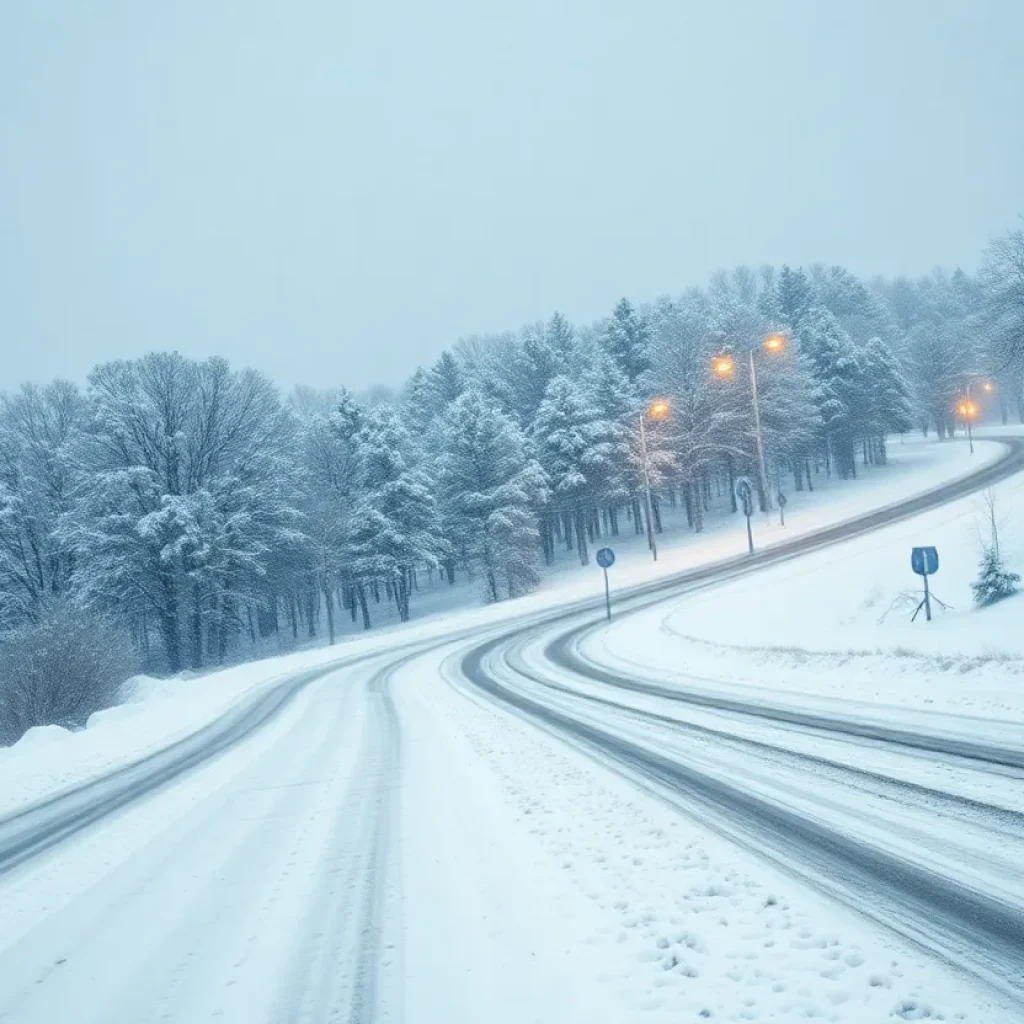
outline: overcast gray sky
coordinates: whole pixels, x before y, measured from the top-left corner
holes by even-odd
[[[576,322],[602,316],[622,294],[642,301],[701,282],[715,269],[736,264],[840,262],[861,273],[922,273],[937,265],[973,267],[987,238],[1013,227],[1024,205],[1024,7],[1022,0],[806,0],[629,0],[361,0],[6,1],[0,14],[0,388],[59,375],[81,380],[94,362],[169,347],[197,357],[215,353],[266,371],[285,386],[394,383],[463,335],[513,328],[561,309]]]

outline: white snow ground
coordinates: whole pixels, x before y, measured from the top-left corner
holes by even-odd
[[[657,606],[591,636],[584,646],[590,657],[665,681],[682,678],[721,691],[757,693],[761,697],[817,701],[821,698],[972,716],[1019,725],[1024,719],[1024,634],[1019,625],[1024,607],[1024,592],[986,609],[975,609],[970,584],[976,577],[981,548],[989,533],[985,494],[977,494],[928,513],[790,562]],[[1001,551],[1011,567],[1024,571],[1024,477],[1018,475],[994,487]],[[951,608],[934,605],[934,622],[910,619],[922,596],[921,581],[910,569],[910,548],[925,544],[938,547],[941,570],[931,581],[932,591]]]
[[[515,604],[475,610],[341,645],[180,682],[136,705],[107,712],[83,734],[33,737],[0,755],[0,797],[10,808],[144,755],[272,686],[286,674],[372,651],[381,656],[342,668],[309,685],[265,726],[219,757],[0,878],[0,1021],[266,1021],[543,1022],[547,1024],[815,1019],[850,1024],[926,1019],[1001,1024],[1024,1020],[1024,1009],[836,902],[744,844],[723,839],[721,822],[703,820],[680,797],[609,770],[608,764],[495,707],[456,671],[465,638],[398,657],[398,644],[464,632],[476,642],[511,616],[526,617],[594,589],[595,571]],[[587,639],[589,656],[643,663],[670,683],[693,644],[661,621],[743,585],[734,583],[630,617]],[[733,772],[774,799],[789,785],[793,805],[815,816],[829,812],[842,827],[883,833],[905,809],[889,807],[889,793],[863,795],[818,776],[813,794],[795,775],[736,757]],[[855,498],[851,489],[790,521],[787,537],[925,489],[972,467],[962,446],[906,445],[905,470]],[[593,720],[681,758],[706,758],[722,771],[731,755],[692,744],[627,712],[608,710]],[[738,539],[734,527],[664,555],[657,567],[623,558],[619,586],[732,552]],[[891,776],[989,799],[992,782],[895,754],[878,767]],[[1024,898],[999,849],[970,849],[978,834],[963,831],[960,859],[988,884],[1001,873],[1012,898]],[[760,573],[749,584],[775,573],[798,615],[816,601],[803,593],[799,566],[813,557]],[[727,683],[744,665],[751,679],[762,673],[761,653],[717,652],[706,661]],[[771,685],[802,701],[844,695],[846,682],[814,693],[809,675],[794,686],[786,669]],[[939,837],[927,815],[914,817],[906,847]],[[815,623],[844,635],[843,611],[827,604]],[[804,749],[841,760],[850,750],[812,737]],[[636,696],[629,705],[666,712],[665,702]],[[853,695],[862,702],[877,700],[866,682]],[[710,634],[701,644],[735,643],[736,638]],[[920,707],[907,685],[902,710]],[[942,708],[964,710],[955,693]],[[975,699],[972,715],[993,710]],[[1004,792],[1006,806],[1024,806]]]

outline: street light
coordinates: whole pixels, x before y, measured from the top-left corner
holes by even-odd
[[[768,486],[757,384],[756,366],[754,358],[757,348],[751,347],[747,353],[752,391],[752,398],[757,446],[759,477],[761,491],[765,498],[766,511],[770,511],[772,507],[771,496]],[[720,378],[730,378],[736,373],[733,357],[726,352],[713,358],[712,363],[712,372]],[[772,354],[778,354],[786,348],[786,339],[782,334],[774,333],[765,338],[759,347]]]
[[[974,453],[972,423],[977,416],[978,409],[971,396],[971,389],[973,385],[980,383],[984,391],[992,393],[994,386],[991,381],[985,379],[979,375],[968,375],[965,378],[964,398],[960,403],[957,410],[966,423],[969,442],[969,450],[972,455]]]
[[[735,371],[734,362],[730,356],[725,355],[716,357],[713,361],[712,368],[714,373],[718,376],[724,378],[732,377]]]
[[[652,552],[653,560],[657,562],[657,548],[654,530],[649,461],[646,437],[645,420],[648,416],[653,420],[657,421],[665,419],[671,411],[670,403],[665,399],[655,399],[650,402],[646,409],[641,412],[639,418],[639,425],[644,478],[648,539],[649,547]]]

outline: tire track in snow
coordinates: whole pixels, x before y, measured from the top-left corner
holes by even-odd
[[[503,680],[492,662],[503,655],[508,638],[497,638],[475,648],[461,660],[462,674],[474,685],[501,705],[596,757],[597,761],[644,785],[729,838],[817,888],[1018,1000],[1024,998],[1024,910],[816,819],[637,742],[534,699]]]
[[[6,979],[0,999],[0,1019],[22,1022],[194,1019],[204,1018],[223,996],[251,968],[246,962],[263,919],[273,911],[302,837],[281,830],[268,838],[261,827],[265,816],[288,815],[301,822],[315,810],[315,792],[304,780],[327,772],[347,731],[352,709],[347,687],[341,686],[338,705],[325,710],[315,690],[271,736],[263,733],[256,741],[272,740],[236,771],[221,770],[216,786],[203,792],[187,814],[155,833],[124,862],[113,866],[0,955],[0,974]],[[9,885],[31,884],[33,874],[49,874],[51,864],[29,864]],[[282,784],[255,788],[251,784],[262,777]],[[331,680],[323,679],[320,694],[330,691]]]
[[[831,757],[790,748],[779,742],[758,739],[708,725],[659,713],[596,694],[584,692],[540,675],[531,669],[521,654],[521,644],[502,652],[502,657],[512,671],[546,690],[583,703],[607,709],[640,721],[656,723],[683,732],[688,732],[742,752],[751,752],[767,763],[781,763],[804,770],[820,770],[857,781],[866,792],[873,786],[896,790],[959,818],[967,825],[982,824],[986,830],[1018,841],[1024,838],[1024,812],[851,764]],[[915,746],[908,753],[918,757],[924,752]],[[1004,771],[992,772],[1002,780],[1008,777]],[[1010,776],[1011,781],[1024,782],[1024,776]],[[839,731],[840,738],[846,742],[846,736]]]
[[[381,973],[400,974],[396,967],[401,955],[398,894],[387,890],[397,884],[394,867],[401,760],[399,721],[388,687],[393,673],[413,656],[407,656],[374,673],[366,686],[367,724],[355,773],[338,811],[302,934],[306,938],[293,951],[291,966],[277,1000],[273,1020],[367,1024],[376,1020],[401,1021],[401,984],[393,984],[383,1005],[380,996]]]

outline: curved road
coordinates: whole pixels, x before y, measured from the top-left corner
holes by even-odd
[[[982,788],[994,779],[1024,782],[1024,750],[969,737],[912,733],[896,726],[658,685],[596,665],[581,654],[578,641],[599,623],[597,598],[474,633],[465,630],[283,677],[192,736],[145,759],[0,820],[0,914],[15,922],[50,900],[58,909],[11,946],[0,937],[0,1021],[206,1019],[295,1021],[432,1019],[403,1005],[403,947],[414,940],[420,959],[429,954],[432,936],[406,939],[400,871],[402,790],[425,737],[407,739],[388,684],[397,671],[415,674],[425,655],[451,654],[471,690],[588,753],[610,768],[818,889],[946,959],[1024,1007],[1024,899],[1012,881],[1024,856],[1024,809],[950,790],[931,769],[952,767]],[[747,557],[738,557],[632,588],[617,598],[619,616],[907,519],[1024,470],[1024,440],[1000,437],[1007,455],[965,479]],[[554,1010],[560,995],[536,964],[534,981],[510,982],[497,966],[481,990],[491,994],[535,985]],[[448,1019],[460,1019],[456,1000],[462,978],[431,997],[450,1006]],[[453,828],[470,827],[434,792],[437,813]],[[73,848],[79,878],[61,876],[62,857]],[[588,1020],[615,1019],[598,999]],[[844,801],[843,793],[869,794],[864,807]],[[422,890],[410,896],[427,903],[440,897]],[[464,873],[485,870],[476,859]]]
[[[596,756],[742,844],[1024,1003],[1024,895],[1019,884],[1019,865],[1024,862],[1024,809],[972,800],[869,770],[878,754],[928,756],[957,771],[985,772],[992,789],[1011,787],[1024,794],[1024,744],[997,745],[984,738],[928,732],[852,715],[825,714],[678,685],[667,686],[607,669],[580,653],[580,640],[604,623],[592,614],[567,614],[555,627],[530,625],[479,644],[464,654],[461,670],[474,686],[509,709]],[[760,553],[635,589],[616,607],[619,620],[671,595],[680,595],[864,534],[959,498],[1019,470],[1024,460],[1022,442],[1010,439],[1008,457],[975,476]],[[874,776],[898,811],[882,830],[856,827],[857,807],[846,807],[832,821],[813,800],[794,805],[790,792],[822,777],[826,769],[847,775]],[[914,810],[933,818],[934,834],[926,837],[976,867],[971,849],[959,850],[951,836],[973,827],[980,852],[995,842],[1002,849],[992,875],[1006,883],[991,891],[970,872],[920,859],[912,844],[895,843]],[[796,761],[794,783],[759,791],[729,763],[752,755],[773,751],[765,772],[780,773],[780,760]],[[859,763],[839,763],[792,750],[786,739],[793,732],[857,744]],[[694,734],[713,735],[721,758],[708,767],[708,755],[687,756]],[[736,723],[767,725],[768,744],[736,732]],[[638,704],[633,695],[654,699],[672,714],[651,710],[649,702]],[[646,727],[630,732],[622,724],[639,719]],[[671,752],[681,735],[688,739],[681,751]],[[937,804],[954,808],[943,818]]]

